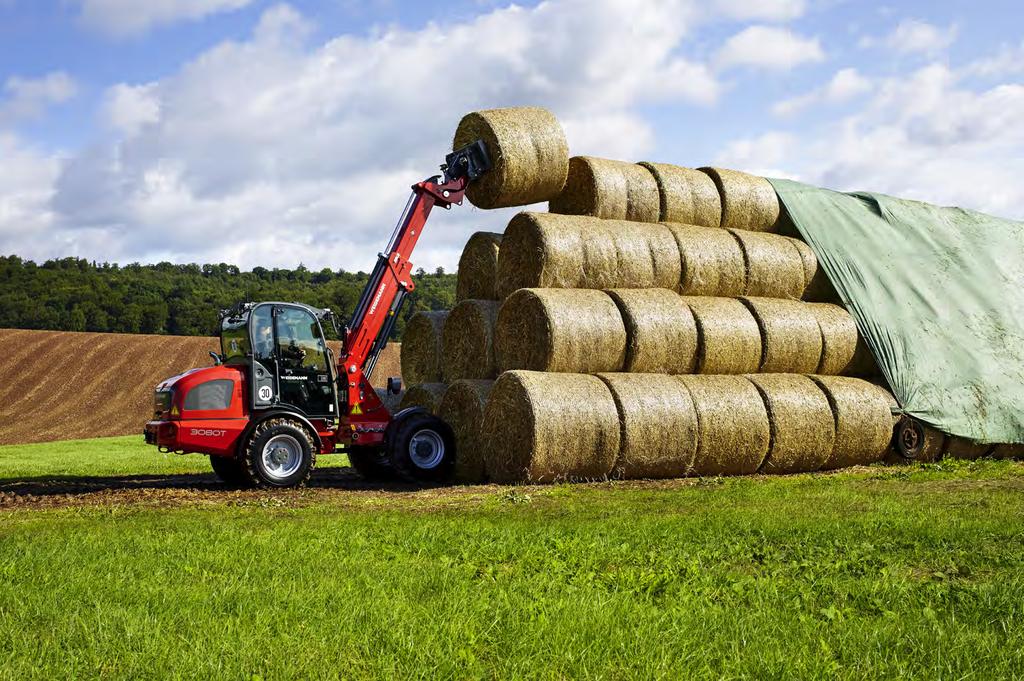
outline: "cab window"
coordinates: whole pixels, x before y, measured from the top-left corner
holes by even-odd
[[[274,346],[272,312],[272,305],[261,305],[252,310],[250,324],[252,333],[253,353],[256,361],[267,362],[273,359],[274,351]]]
[[[195,386],[185,395],[184,410],[225,410],[230,407],[234,384],[230,379],[215,379]]]
[[[306,372],[326,372],[325,350],[316,319],[305,310],[294,308],[278,308],[276,321],[278,350],[278,355],[283,366],[289,368]]]

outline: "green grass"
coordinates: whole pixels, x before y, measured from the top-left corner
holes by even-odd
[[[614,484],[473,490],[251,494],[211,505],[181,504],[168,508],[112,504],[69,508],[0,510],[0,678],[104,677],[277,678],[345,677],[540,678],[1011,678],[1024,676],[1024,465],[987,461],[813,476],[714,480],[658,485]],[[45,462],[24,463],[27,451],[0,447],[0,479],[47,470]],[[39,458],[53,457],[61,470],[78,470],[71,454],[51,444],[37,450]],[[103,464],[124,468],[127,452]]]

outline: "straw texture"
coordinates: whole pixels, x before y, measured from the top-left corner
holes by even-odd
[[[721,222],[721,203],[717,188],[709,176],[701,171],[669,164],[642,162],[641,165],[647,168],[654,177],[658,188],[660,201],[660,221],[672,222],[707,227],[719,227]]]
[[[485,300],[497,300],[497,264],[502,235],[488,232],[475,232],[469,239],[464,248],[459,262],[456,287],[456,302],[470,299]]]
[[[966,460],[975,460],[988,455],[994,448],[992,444],[978,443],[963,437],[955,436],[949,436],[946,440],[943,458]]]
[[[683,477],[689,473],[696,455],[698,442],[697,416],[690,393],[684,385],[671,376],[648,374],[599,374],[609,389],[615,402],[621,426],[621,445],[612,476],[629,479]]]
[[[440,402],[447,388],[447,384],[436,382],[413,385],[406,390],[399,404],[399,409],[404,409],[412,407],[422,407],[432,414],[436,414]]]
[[[669,223],[665,223],[676,241],[682,268],[678,290],[685,295],[696,296],[734,296],[743,295],[746,289],[746,266],[742,249],[736,239],[727,230]]]
[[[764,400],[769,416],[771,435],[769,451],[761,467],[762,473],[781,474],[818,471],[832,455],[836,436],[833,415],[824,392],[809,377],[792,374],[756,374],[746,376],[756,387]]]
[[[626,331],[618,308],[610,296],[602,291],[582,289],[521,289],[504,301],[499,311],[495,328],[495,354],[499,371],[518,369],[553,372],[590,373],[621,371],[624,367],[626,352]]]
[[[468,186],[466,196],[477,207],[486,209],[525,205],[547,200],[559,194],[565,184],[568,170],[568,147],[563,130],[555,116],[545,109],[532,107],[487,110],[470,113],[463,117],[455,133],[452,149],[458,149],[479,139],[483,140],[493,165],[489,171]]]
[[[721,227],[754,231],[776,231],[780,215],[780,205],[774,189],[766,179],[738,171],[711,167],[699,169],[711,177],[719,191],[722,204],[722,214]]]
[[[698,447],[691,473],[700,476],[733,475],[751,474],[757,472],[768,452],[771,433],[767,410],[759,392],[751,382],[742,376],[716,376],[677,376],[677,380],[687,387],[693,400],[698,422]]]
[[[424,311],[415,313],[409,320],[404,331],[401,349],[401,371],[403,380],[408,384],[435,382],[442,380],[441,346],[443,327],[449,311]]]
[[[697,367],[698,334],[693,314],[689,307],[676,292],[665,289],[615,289],[607,291],[618,307],[626,329],[627,345],[624,370],[628,372],[673,374],[694,373]]]
[[[709,297],[682,297],[694,316],[698,332],[698,372],[702,374],[744,374],[757,372],[761,364],[762,350],[761,334],[757,323],[750,311],[741,301],[733,298]]]
[[[844,308],[828,303],[807,303],[806,308],[817,320],[822,340],[821,361],[815,373],[826,375],[858,375],[867,376],[878,375],[868,349],[860,336],[853,318]]]
[[[790,239],[773,234],[767,234],[742,230],[728,230],[740,245],[743,256],[746,273],[745,294],[751,296],[800,299],[805,289],[805,264],[800,252]]]
[[[835,427],[835,442],[831,453],[823,465],[823,469],[832,470],[858,465],[867,465],[884,459],[892,443],[894,422],[890,407],[894,401],[882,388],[861,379],[838,376],[810,376],[826,396],[833,416]]]
[[[570,215],[586,215],[600,218],[644,222],[658,222],[660,213],[660,203],[659,188],[654,176],[647,167],[631,163],[592,157],[573,157],[569,162],[568,177],[563,191],[549,202],[549,212]]]
[[[817,318],[806,304],[798,301],[773,298],[744,297],[740,299],[749,309],[756,321],[762,337],[762,353],[759,373],[815,373],[821,361],[822,351],[822,336]]]
[[[998,444],[992,449],[990,456],[997,459],[1020,459],[1024,458],[1024,445],[1020,444]]]
[[[595,289],[618,288],[676,288],[679,282],[681,265],[678,246],[670,231],[660,224],[645,224],[603,220],[585,216],[571,216],[540,213],[520,213],[511,220],[505,234],[498,258],[498,293],[503,299],[519,288],[576,288]]]
[[[510,371],[501,375],[494,385],[484,411],[485,469],[495,482],[545,482],[605,478],[610,474],[620,448],[620,428],[618,412],[612,395],[603,381],[595,376],[521,371]]]
[[[454,434],[456,442],[456,456],[454,474],[457,481],[465,483],[478,483],[487,480],[482,433],[484,408],[494,382],[489,380],[459,380],[451,384],[442,397],[437,410],[437,416],[450,426]]]
[[[396,394],[388,392],[386,388],[374,388],[375,391],[378,397],[388,410],[389,412],[394,413],[397,411],[405,393],[405,389]]]
[[[499,301],[470,299],[458,303],[449,314],[445,322],[442,333],[442,374],[448,382],[462,379],[494,379],[497,375],[493,342],[494,328],[499,307]]]

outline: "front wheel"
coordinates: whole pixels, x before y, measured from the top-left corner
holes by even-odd
[[[271,418],[257,425],[248,440],[242,456],[243,469],[248,480],[253,486],[263,488],[283,488],[300,486],[308,480],[315,464],[316,448],[311,436],[304,426],[296,421],[286,418]]]
[[[444,482],[450,479],[453,473],[456,453],[454,436],[449,426],[440,419],[424,412],[417,411],[404,416],[394,429],[393,435],[388,443],[388,454],[392,468],[401,476],[410,480],[437,482]]]

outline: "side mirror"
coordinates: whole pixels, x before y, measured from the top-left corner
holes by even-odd
[[[209,354],[212,358],[216,367],[223,363],[223,358],[217,353],[213,351],[210,351]]]

